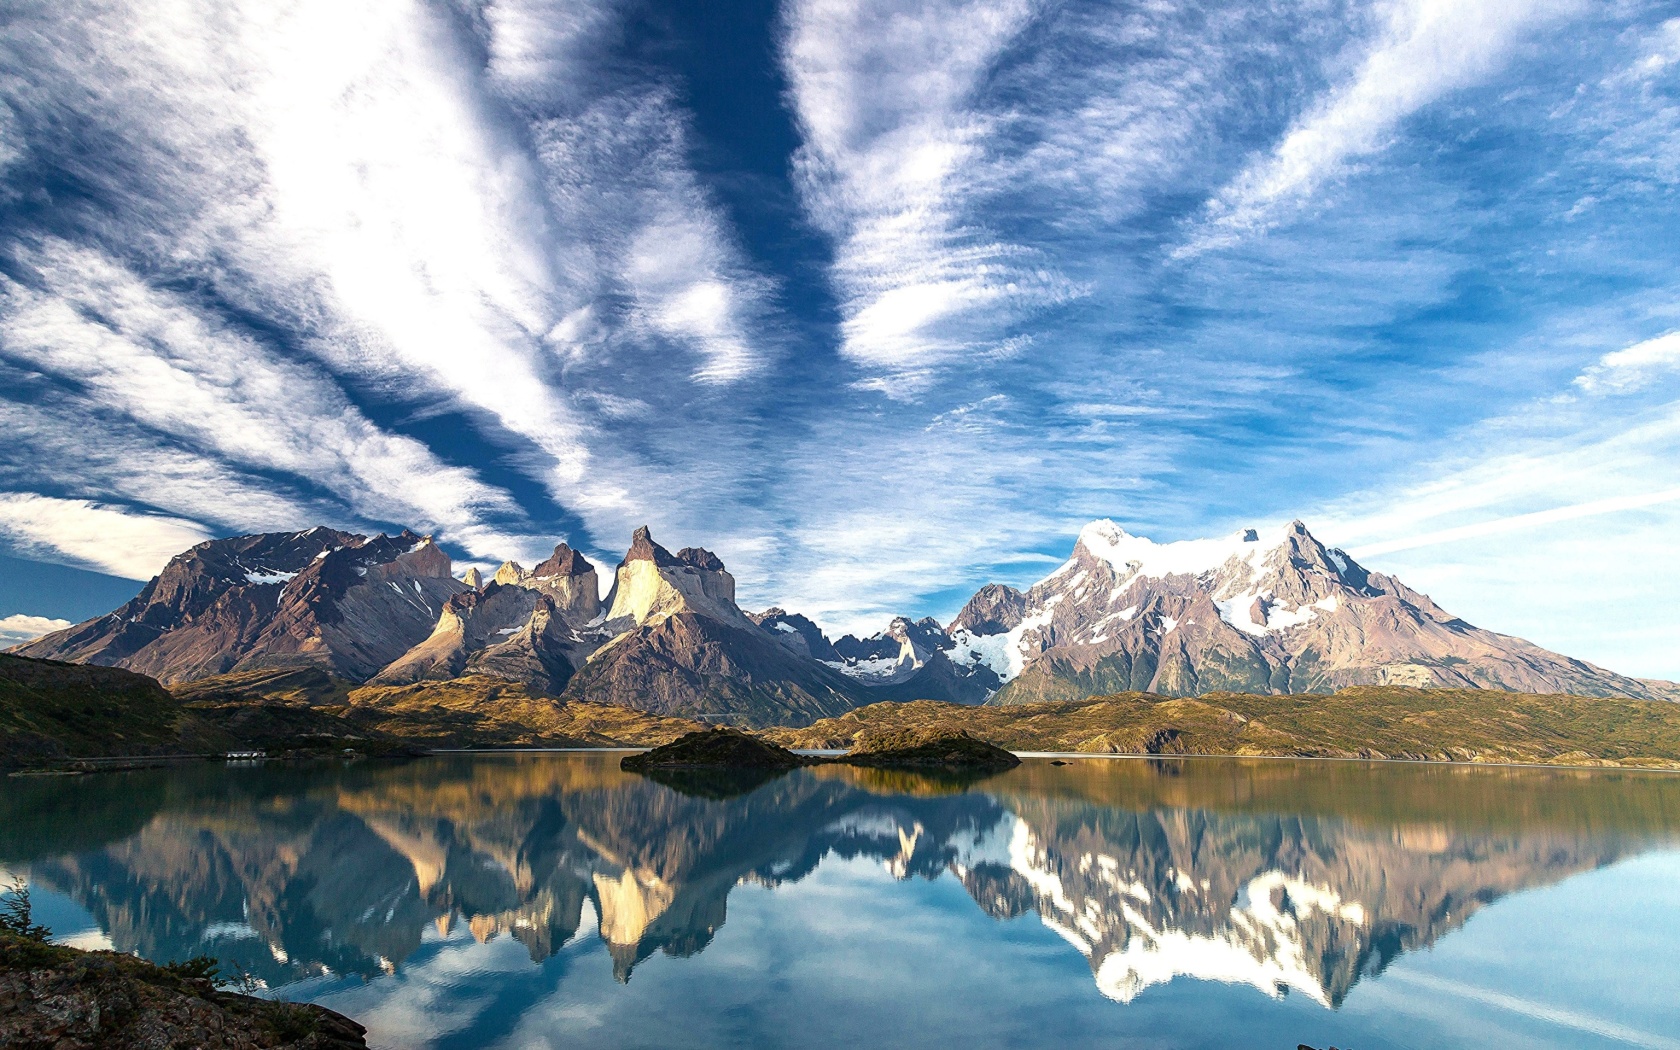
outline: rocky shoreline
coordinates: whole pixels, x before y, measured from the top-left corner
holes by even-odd
[[[104,951],[85,951],[14,933],[0,931],[0,1045],[13,1050],[144,1050],[167,1047],[191,1047],[197,1050],[366,1050],[365,1028],[348,1018],[320,1006],[273,1001],[218,988],[202,968],[158,966],[126,954]]]

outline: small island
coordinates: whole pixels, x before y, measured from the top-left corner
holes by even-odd
[[[785,771],[805,766],[843,764],[874,767],[991,773],[1013,768],[1021,762],[1013,753],[959,731],[904,730],[864,735],[849,753],[839,756],[804,756],[741,730],[729,727],[714,727],[684,735],[673,742],[623,759],[620,768],[633,772],[724,770]]]
[[[850,752],[836,760],[848,764],[874,767],[975,772],[1000,772],[1020,765],[1020,759],[1012,752],[970,735],[967,731],[926,727],[862,734]]]
[[[799,754],[737,729],[719,726],[688,733],[671,742],[625,758],[620,763],[622,769],[633,772],[725,769],[775,771],[788,770],[819,761]]]

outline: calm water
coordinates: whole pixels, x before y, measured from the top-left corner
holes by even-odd
[[[673,787],[617,771],[617,754],[446,756],[400,765],[212,767],[0,782],[0,862],[34,885],[38,915],[62,940],[172,960],[208,952],[261,978],[275,995],[324,1003],[367,1023],[373,1044],[388,1047],[954,1046],[1317,1047],[1680,1047],[1680,776],[1267,761],[1030,760],[1017,771],[970,786],[834,768],[799,772],[766,784],[688,783]]]

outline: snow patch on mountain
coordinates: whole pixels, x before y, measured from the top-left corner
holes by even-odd
[[[1182,541],[1160,544],[1143,537],[1133,536],[1109,519],[1100,519],[1085,526],[1079,534],[1078,543],[1093,556],[1107,562],[1124,580],[1134,577],[1164,578],[1173,575],[1197,576],[1224,567],[1235,559],[1257,573],[1262,567],[1265,555],[1285,542],[1288,530],[1285,526],[1241,530],[1225,538]]]
[[[284,584],[296,577],[299,573],[262,569],[245,572],[245,578],[250,584],[262,586],[269,585]]]

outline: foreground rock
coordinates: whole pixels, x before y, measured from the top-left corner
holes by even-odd
[[[348,1018],[319,1006],[275,1002],[218,990],[206,979],[192,977],[116,952],[87,952],[0,932],[0,1045],[12,1050],[132,1050],[188,1046],[200,1050],[365,1050],[364,1028]]]
[[[956,770],[982,772],[1006,770],[1019,765],[1021,761],[1010,752],[969,735],[966,731],[935,729],[898,730],[864,735],[851,752],[839,760],[848,764],[887,768]]]

